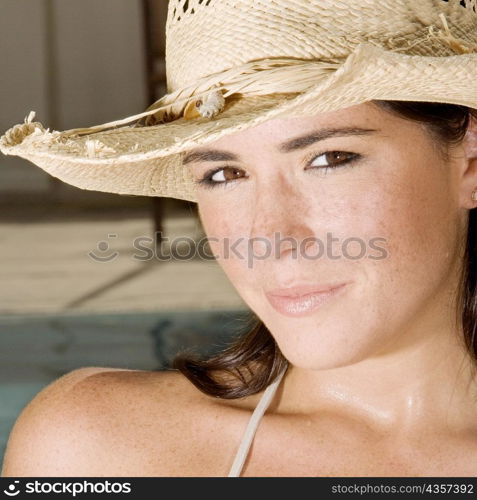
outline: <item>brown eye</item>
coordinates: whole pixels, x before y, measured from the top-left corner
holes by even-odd
[[[310,166],[320,167],[321,166],[331,168],[345,164],[356,158],[357,154],[341,151],[329,151],[316,156],[315,156],[311,163],[310,161]],[[325,160],[318,160],[322,158]]]
[[[214,172],[210,177],[210,181],[217,183],[228,182],[235,179],[240,177],[240,169],[233,167],[224,167]]]
[[[212,188],[220,186],[226,187],[230,182],[245,176],[241,175],[242,171],[238,168],[234,167],[229,167],[225,166],[208,172],[199,180],[195,181],[200,187],[208,188]]]
[[[349,166],[356,161],[360,159],[362,155],[354,153],[342,151],[328,151],[311,157],[311,160],[307,164],[308,166],[313,167],[311,170],[315,170],[326,173],[328,169],[337,169],[340,167],[345,167]]]

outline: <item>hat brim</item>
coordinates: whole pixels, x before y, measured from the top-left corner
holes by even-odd
[[[197,202],[195,184],[189,168],[182,164],[182,153],[190,149],[216,140],[225,135],[247,129],[271,119],[307,116],[341,109],[373,100],[394,100],[450,103],[477,109],[477,53],[441,57],[409,55],[384,49],[369,43],[361,43],[355,49],[336,71],[319,80],[313,88],[300,94],[259,96],[234,100],[215,118],[178,119],[168,123],[143,127],[123,126],[114,129],[76,137],[61,138],[61,134],[30,127],[27,135],[13,140],[6,133],[0,141],[0,149],[4,154],[20,156],[34,163],[53,176],[67,183],[82,189],[129,195],[170,197]]]

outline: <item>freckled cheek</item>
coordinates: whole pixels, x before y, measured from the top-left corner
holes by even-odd
[[[386,239],[378,245],[386,249],[387,256],[384,260],[373,262],[380,270],[382,282],[391,281],[397,289],[415,283],[417,288],[422,288],[423,284],[438,279],[438,275],[444,273],[449,263],[449,250],[454,243],[455,237],[448,199],[443,191],[436,191],[437,186],[427,180],[427,184],[414,177],[412,182],[397,182],[379,187],[370,193],[366,203],[368,215],[361,213],[361,221],[367,221],[367,227],[360,226],[371,236],[376,236]],[[360,211],[359,207],[356,212],[359,217]]]
[[[204,230],[207,236],[211,253],[216,257],[219,263],[225,271],[237,269],[237,273],[246,262],[245,252],[247,248],[247,223],[244,218],[243,212],[240,208],[234,209],[229,206],[226,207],[208,204],[200,207],[200,216]],[[244,256],[243,260],[240,256]]]

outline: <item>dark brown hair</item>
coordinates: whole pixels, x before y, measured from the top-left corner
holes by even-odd
[[[204,359],[192,353],[186,352],[178,353],[173,362],[173,368],[180,370],[197,388],[206,394],[225,399],[234,399],[254,394],[261,391],[276,378],[279,373],[288,366],[288,362],[281,352],[275,340],[265,325],[254,313],[250,311],[248,330],[219,353]],[[449,147],[460,143],[463,139],[472,118],[477,119],[477,110],[458,105],[435,103],[392,101],[371,101],[380,108],[403,118],[419,122],[425,125],[433,138],[436,145],[446,158]],[[461,322],[464,334],[463,342],[472,359],[477,362],[477,344],[475,333],[477,323],[476,258],[476,210],[469,210],[468,227],[461,271],[461,286],[458,292],[458,318]]]

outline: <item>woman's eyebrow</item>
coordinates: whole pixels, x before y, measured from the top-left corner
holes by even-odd
[[[332,137],[336,137],[356,135],[367,135],[378,132],[381,130],[358,127],[344,127],[338,128],[334,128],[324,128],[308,134],[294,138],[283,143],[278,146],[278,150],[281,152],[289,152],[304,148],[312,144]]]
[[[295,151],[306,147],[314,143],[333,137],[357,135],[367,135],[378,132],[381,130],[358,127],[344,127],[338,128],[324,128],[286,141],[277,146],[277,150],[284,153]],[[241,156],[227,151],[214,149],[202,149],[204,150],[195,151],[188,153],[184,156],[182,161],[183,165],[198,161],[239,161]]]
[[[206,149],[208,150],[204,150],[196,151],[189,153],[184,156],[182,161],[183,165],[198,161],[230,161],[239,160],[239,156],[235,154],[229,152],[218,150]]]

